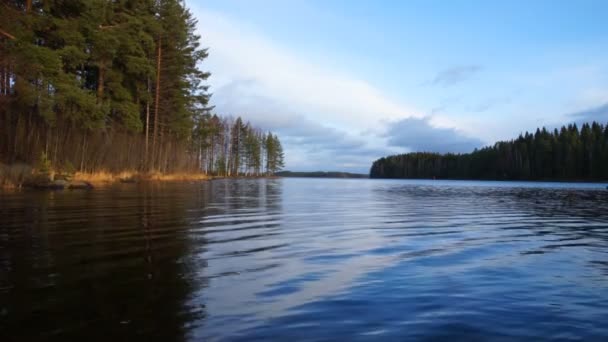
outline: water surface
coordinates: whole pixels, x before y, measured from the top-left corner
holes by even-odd
[[[185,341],[208,340],[312,340],[316,341],[437,340],[608,340],[608,191],[603,184],[373,180],[266,179],[142,185],[122,185],[87,191],[0,193],[0,341],[134,340]]]

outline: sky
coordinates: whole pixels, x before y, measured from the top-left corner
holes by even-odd
[[[608,1],[484,1],[394,0],[186,0],[187,5],[197,19],[201,44],[209,49],[209,56],[200,67],[212,74],[208,81],[215,111],[222,116],[241,116],[256,126],[277,133],[285,148],[286,169],[296,171],[334,170],[367,173],[374,159],[388,155],[415,151],[438,152],[468,152],[543,126],[551,128],[570,123],[596,120],[608,123],[608,26],[606,22]]]

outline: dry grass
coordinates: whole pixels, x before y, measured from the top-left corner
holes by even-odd
[[[201,173],[174,173],[170,174],[152,173],[143,173],[135,171],[126,171],[118,173],[103,172],[83,173],[79,172],[75,173],[72,179],[74,181],[80,181],[87,182],[95,186],[121,182],[125,183],[167,181],[200,181],[213,179],[209,176]],[[35,171],[31,166],[24,164],[19,164],[7,165],[0,163],[0,189],[17,189],[21,187],[24,182],[30,181],[36,177]]]
[[[23,182],[32,176],[33,169],[29,165],[23,164],[3,165],[5,164],[0,163],[0,188],[8,189],[12,189],[19,188]]]
[[[135,180],[136,172],[129,172],[113,173],[101,171],[101,172],[90,173],[86,173],[78,172],[74,174],[73,181],[83,181],[88,182],[94,185],[98,185],[102,184],[119,182],[129,180]]]
[[[184,173],[162,174],[157,173],[151,174],[143,175],[143,180],[156,181],[196,181],[209,180],[213,178],[205,174],[199,173]]]
[[[77,173],[73,176],[75,181],[84,181],[96,185],[121,182],[136,182],[159,181],[198,181],[211,179],[210,176],[200,173],[174,173],[170,174],[152,173],[142,173],[134,171],[126,171],[118,173],[101,172],[89,173]]]

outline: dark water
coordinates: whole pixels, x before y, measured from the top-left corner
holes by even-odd
[[[604,185],[525,183],[354,180],[282,179],[223,181],[185,184],[127,185],[87,191],[0,193],[0,341],[68,341],[317,340],[452,340],[473,341],[608,340],[608,192]]]

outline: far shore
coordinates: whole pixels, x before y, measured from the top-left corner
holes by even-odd
[[[478,179],[464,178],[407,178],[385,177],[371,177],[368,179],[377,180],[410,180],[433,181],[465,181],[488,182],[527,182],[534,183],[532,182],[549,183],[580,183],[603,184],[608,184],[608,180],[596,180],[574,179],[490,179],[482,178]]]

